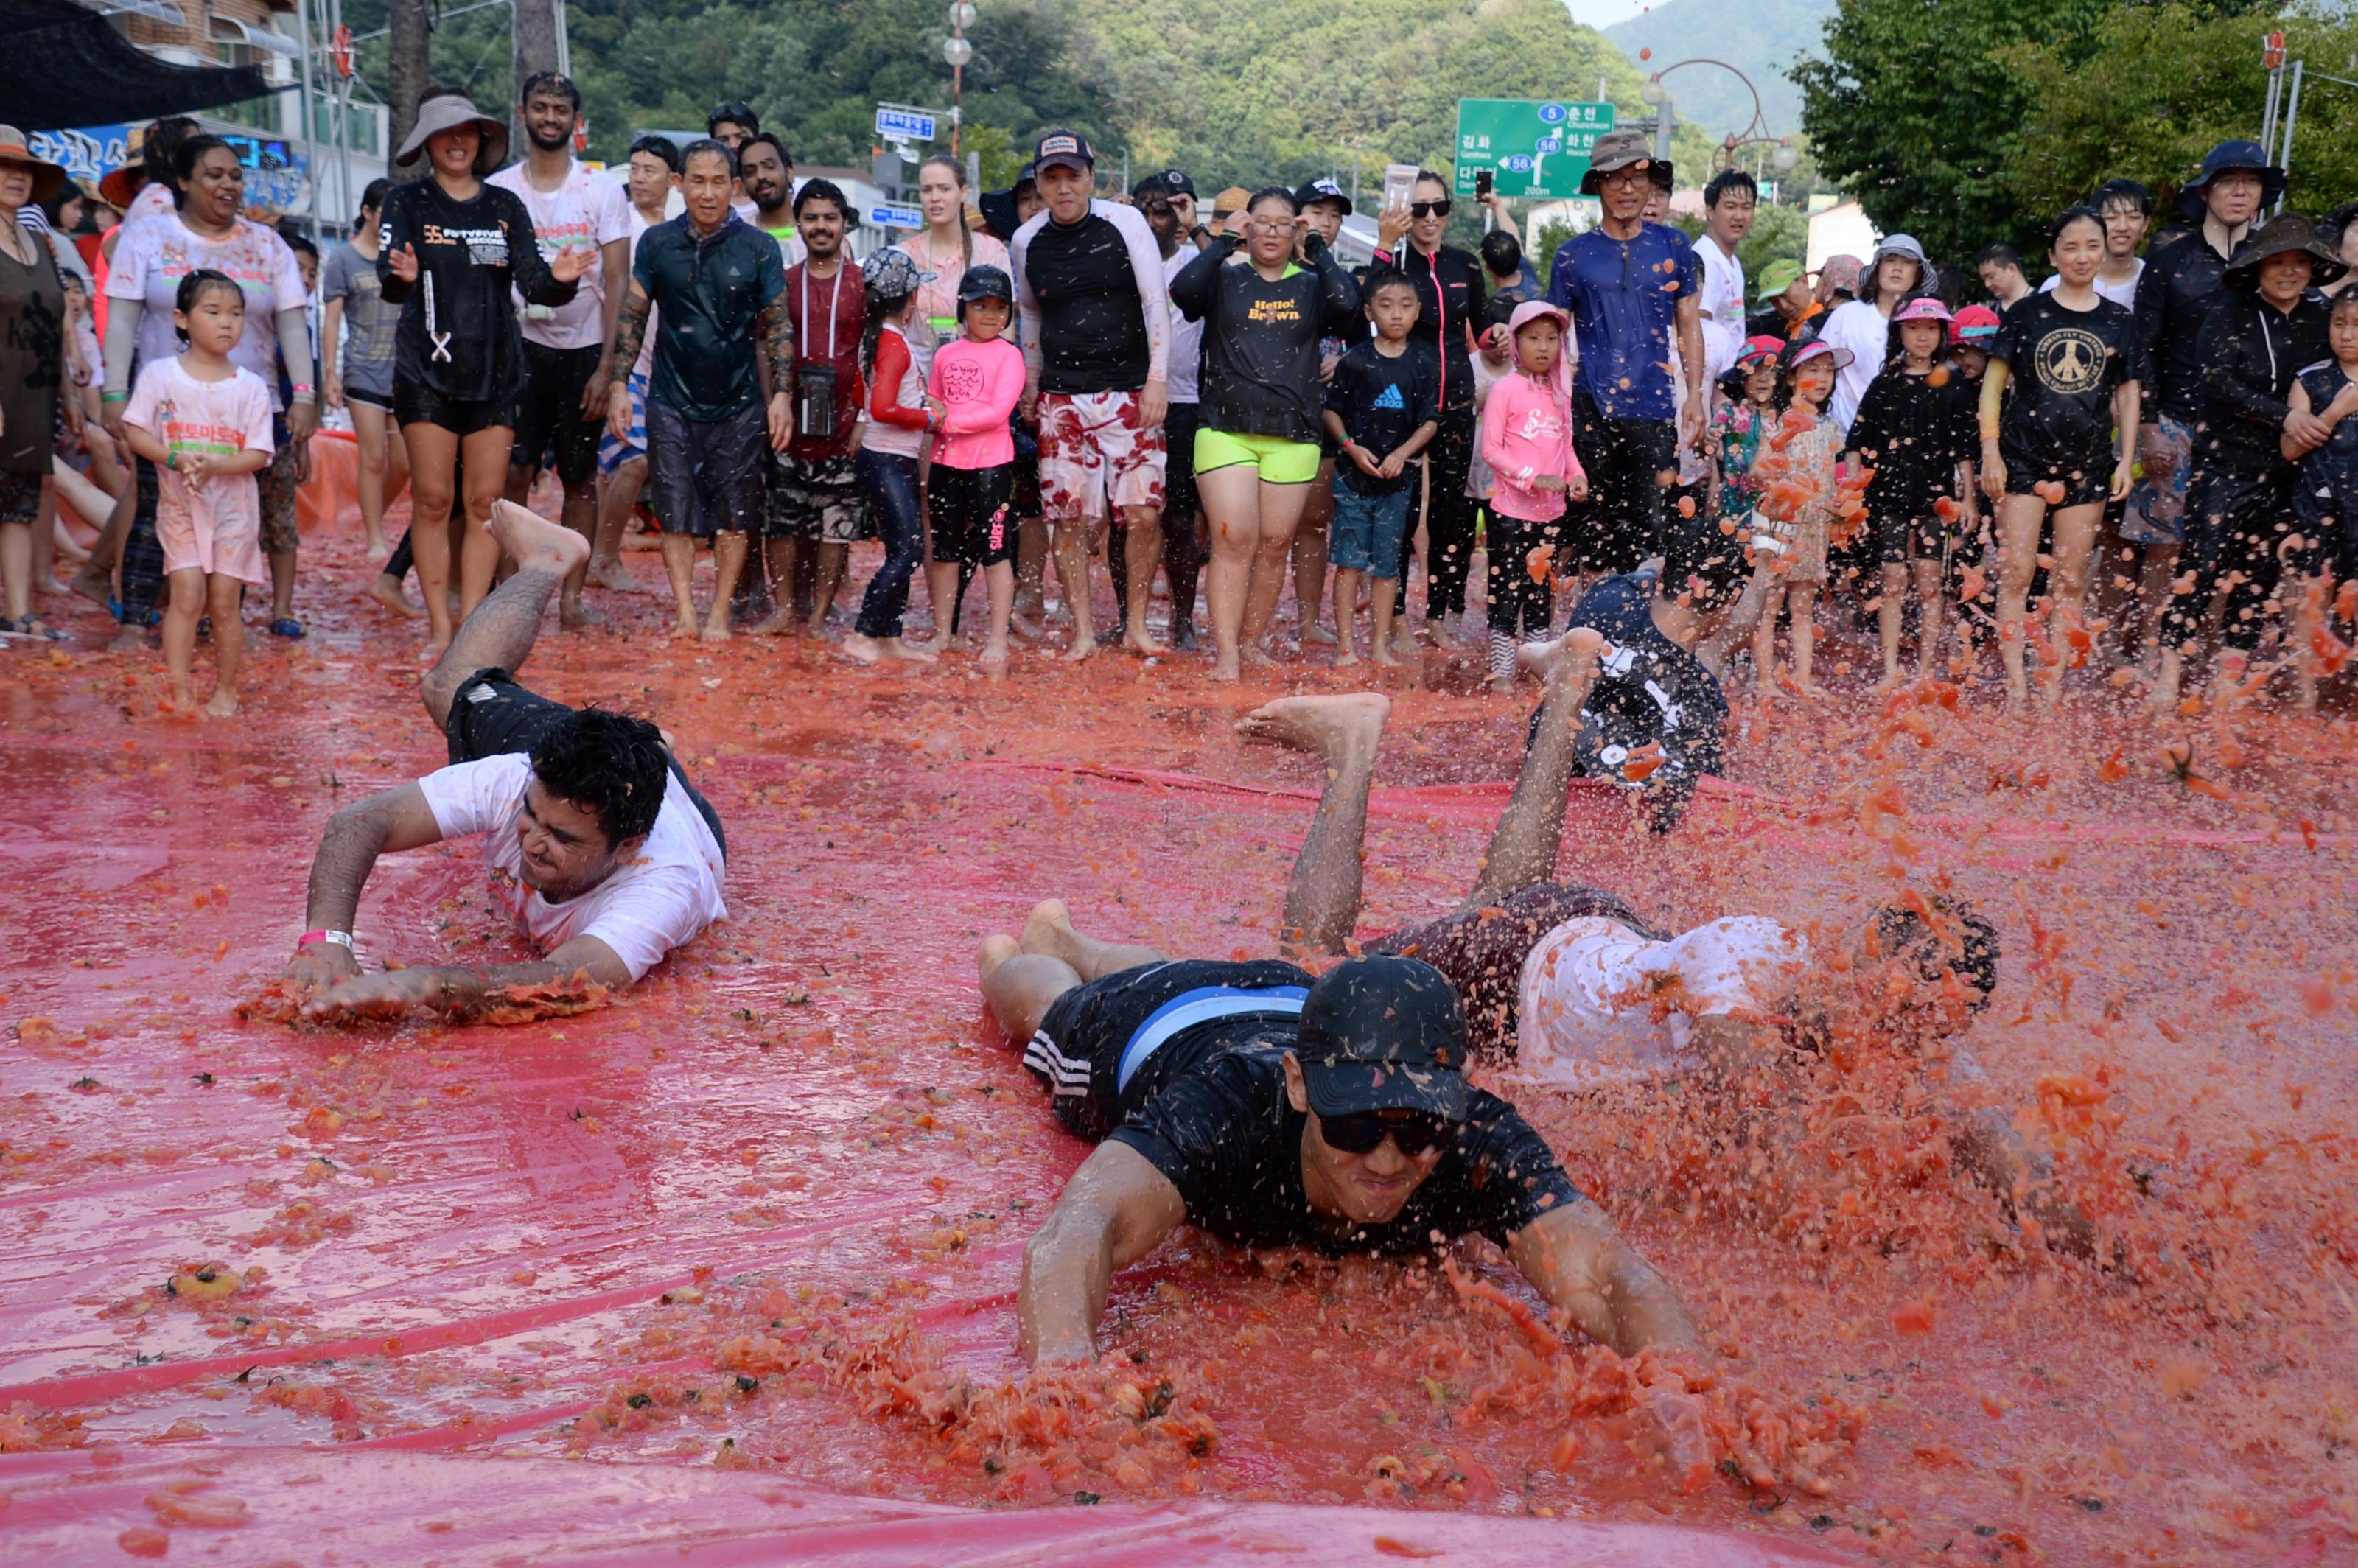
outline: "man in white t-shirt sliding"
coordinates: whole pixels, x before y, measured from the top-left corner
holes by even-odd
[[[614,990],[628,985],[727,913],[721,892],[724,846],[718,817],[680,772],[654,724],[595,708],[576,710],[529,691],[513,678],[530,651],[550,595],[589,558],[582,536],[504,501],[496,504],[489,525],[517,568],[464,622],[421,688],[427,711],[447,738],[452,765],[343,808],[332,816],[311,871],[305,933],[283,977],[308,1021],[334,1022],[423,1011],[462,1020],[517,987],[591,983]],[[361,891],[378,856],[481,832],[494,895],[546,957],[536,962],[464,968],[424,965],[363,975],[352,936]]]
[[[522,330],[525,375],[514,406],[514,442],[505,490],[509,501],[524,503],[547,458],[563,489],[563,522],[588,541],[596,534],[598,438],[606,417],[610,363],[604,358],[630,281],[630,209],[620,183],[577,162],[570,150],[580,114],[579,89],[557,72],[538,72],[525,80],[517,114],[528,143],[525,158],[490,176],[488,183],[512,190],[525,203],[544,257],[569,251],[595,252],[599,265],[582,273],[574,300],[557,308],[530,305],[518,291],[514,304]],[[586,571],[567,580],[560,594],[560,622],[570,629],[599,620],[579,600]]]
[[[1574,1091],[1690,1074],[1732,1085],[1777,1075],[1788,1054],[1809,1046],[1779,1035],[1812,956],[1800,934],[1770,918],[1725,917],[1666,940],[1613,893],[1553,878],[1585,707],[1613,652],[1595,631],[1579,628],[1552,643],[1525,646],[1517,656],[1543,677],[1545,692],[1513,792],[1481,860],[1477,884],[1458,911],[1366,941],[1362,952],[1421,959],[1446,976],[1465,1007],[1472,1052],[1513,1060],[1519,1075]],[[1291,877],[1281,925],[1281,955],[1302,963],[1347,951],[1360,912],[1367,804],[1390,698],[1373,694],[1281,698],[1254,711],[1237,726],[1246,740],[1300,750],[1325,763],[1321,802]],[[1871,916],[1852,957],[1860,974],[1885,978],[1876,1033],[1908,1049],[1961,1031],[1996,986],[1996,932],[1968,908],[1921,914],[1897,903]],[[1958,1165],[2032,1216],[2057,1244],[2083,1251],[2090,1242],[2084,1218],[2051,1193],[2051,1173],[1996,1108],[1958,1108],[1953,1154]],[[1948,1081],[1986,1082],[1962,1046],[1947,1046]]]

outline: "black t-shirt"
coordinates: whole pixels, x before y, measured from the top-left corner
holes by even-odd
[[[432,178],[395,186],[384,203],[377,265],[384,302],[403,307],[395,332],[395,379],[424,386],[444,399],[507,401],[514,396],[522,377],[522,341],[511,291],[520,292],[529,304],[557,306],[572,300],[578,285],[557,280],[541,254],[529,211],[514,191],[485,183],[469,201],[457,201]],[[391,257],[403,246],[412,247],[419,266],[415,284],[394,276]]]
[[[2049,467],[2087,466],[2109,474],[2112,465],[2104,459],[2115,429],[2111,399],[2122,382],[2144,379],[2145,352],[2130,311],[2100,297],[2091,311],[2070,310],[2051,293],[2027,296],[2006,312],[1990,350],[1991,359],[2006,362],[2010,375],[2000,423],[2001,448]]]
[[[1661,633],[1650,612],[1656,579],[1650,572],[1610,576],[1598,581],[1581,600],[1572,624],[1596,630],[1608,643],[1581,719],[1575,762],[1585,776],[1606,779],[1646,793],[1648,826],[1660,832],[1673,827],[1702,775],[1721,773],[1727,705],[1717,680],[1697,657]],[[1629,777],[1629,754],[1650,742],[1660,743],[1665,759],[1659,768],[1639,779]]]
[[[1126,239],[1114,223],[1093,211],[1079,222],[1067,227],[1050,218],[1031,236],[1022,266],[1041,309],[1042,391],[1068,394],[1134,391],[1144,387],[1151,366],[1151,350],[1138,284]]]
[[[1895,364],[1879,373],[1865,393],[1848,435],[1848,444],[1874,471],[1865,497],[1873,516],[1920,521],[1933,515],[1933,502],[1943,495],[1955,499],[1957,465],[1978,455],[1976,403],[1979,389],[1952,369],[1943,370],[1938,385],[1932,374],[1912,375]]]
[[[1252,1044],[1195,1053],[1193,1064],[1168,1076],[1159,1090],[1109,1139],[1135,1149],[1179,1189],[1191,1223],[1237,1245],[1385,1254],[1429,1251],[1460,1235],[1476,1231],[1500,1243],[1552,1208],[1580,1196],[1542,1139],[1506,1101],[1475,1089],[1458,1136],[1392,1222],[1342,1233],[1325,1227],[1308,1206],[1301,1175],[1301,1144],[1307,1119],[1287,1102],[1282,1049],[1271,1044]]]
[[[1382,354],[1372,341],[1356,344],[1344,354],[1325,393],[1324,406],[1338,416],[1350,440],[1381,460],[1405,442],[1422,424],[1437,419],[1437,373],[1430,349],[1412,339],[1394,358]],[[1357,463],[1338,457],[1336,469],[1343,483],[1357,495],[1393,494],[1408,485],[1416,470],[1413,464],[1404,465],[1401,476],[1383,481],[1363,472]]]
[[[1403,240],[1396,254],[1377,253],[1368,268],[1362,297],[1369,297],[1388,275],[1406,276],[1416,291],[1421,308],[1410,338],[1435,354],[1440,380],[1439,405],[1446,411],[1472,408],[1473,383],[1468,360],[1468,327],[1477,322],[1486,299],[1485,275],[1477,259],[1465,251],[1444,244],[1428,257]]]

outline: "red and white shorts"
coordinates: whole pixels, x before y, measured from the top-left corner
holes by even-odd
[[[1162,426],[1143,427],[1139,392],[1109,392],[1088,394],[1043,393],[1038,401],[1040,486],[1044,515],[1053,521],[1104,519],[1108,492],[1115,507],[1146,506],[1160,509],[1164,504],[1165,448]]]

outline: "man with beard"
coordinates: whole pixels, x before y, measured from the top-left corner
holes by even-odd
[[[524,378],[514,406],[514,442],[505,493],[510,501],[524,503],[545,460],[550,456],[564,494],[562,521],[586,540],[595,539],[598,432],[606,409],[610,365],[604,358],[628,284],[631,231],[627,201],[621,186],[577,163],[570,148],[579,117],[579,92],[569,78],[544,71],[526,79],[519,112],[529,148],[525,160],[490,176],[489,183],[513,191],[525,202],[545,258],[570,251],[595,251],[599,263],[584,272],[572,302],[557,307],[530,306],[518,292],[516,305],[523,334]],[[579,601],[586,571],[577,570],[567,578],[560,593],[560,623],[577,628],[594,618]]]
[[[788,379],[776,384],[793,405],[794,428],[778,482],[771,488],[766,508],[767,561],[780,600],[773,613],[753,630],[760,634],[784,634],[796,629],[791,595],[798,557],[806,545],[815,552],[817,574],[806,629],[812,637],[824,637],[826,620],[843,579],[849,546],[862,536],[867,520],[866,499],[853,465],[863,387],[859,361],[865,323],[866,296],[859,266],[852,265],[847,238],[854,209],[839,188],[823,178],[806,181],[792,204],[806,257],[786,272],[782,299],[798,352]]]
[[[773,133],[759,132],[747,138],[738,153],[741,185],[753,209],[747,220],[779,243],[782,267],[799,265],[806,254],[791,208],[794,165],[781,140]]]

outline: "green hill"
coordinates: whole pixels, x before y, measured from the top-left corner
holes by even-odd
[[[1834,0],[1665,0],[1638,16],[1606,28],[1604,35],[1637,62],[1641,49],[1651,49],[1653,57],[1639,65],[1643,73],[1695,55],[1721,59],[1747,74],[1758,91],[1771,133],[1781,135],[1800,130],[1800,92],[1782,73],[1794,58],[1817,51],[1824,21],[1835,9]],[[1741,81],[1727,72],[1699,64],[1676,71],[1666,82],[1680,117],[1696,119],[1715,136],[1742,129],[1753,116],[1753,99]]]

